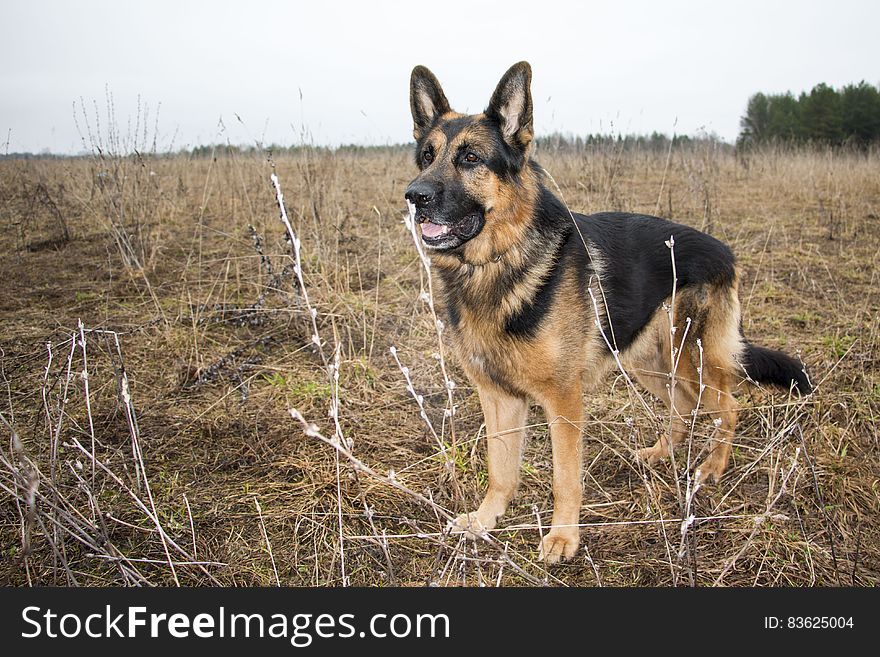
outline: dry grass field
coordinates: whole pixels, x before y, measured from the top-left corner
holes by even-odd
[[[490,540],[472,543],[445,532],[447,517],[475,507],[486,481],[478,399],[448,353],[441,363],[425,272],[404,221],[403,191],[415,172],[408,149],[327,150],[307,148],[275,156],[274,166],[301,253],[298,271],[281,221],[267,157],[219,150],[211,157],[106,154],[84,159],[0,160],[0,413],[4,439],[0,457],[0,583],[8,585],[280,585],[874,586],[880,583],[880,279],[880,154],[770,150],[740,157],[707,141],[660,152],[604,145],[577,150],[542,147],[537,155],[574,211],[627,210],[658,214],[708,231],[733,246],[742,267],[743,326],[751,341],[801,356],[817,389],[808,399],[746,386],[738,393],[743,406],[732,463],[721,483],[692,492],[684,448],[677,464],[649,469],[633,460],[634,450],[652,443],[670,421],[661,403],[646,397],[647,410],[620,374],[585,400],[585,487],[581,549],[574,560],[547,569],[535,549],[552,511],[550,449],[545,418],[532,410],[521,492]],[[699,421],[694,428],[694,459],[709,428]],[[449,391],[440,368],[445,364],[454,387]],[[290,408],[315,425],[305,429]]]

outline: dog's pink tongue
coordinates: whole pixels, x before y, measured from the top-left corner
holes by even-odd
[[[430,222],[421,223],[422,236],[430,238],[436,238],[448,231],[448,227]]]

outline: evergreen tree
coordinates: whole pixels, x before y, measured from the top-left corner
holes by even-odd
[[[806,138],[811,141],[822,142],[836,145],[843,141],[843,133],[840,95],[825,83],[820,83],[813,88],[809,95],[802,93],[799,102],[801,113],[801,123]]]
[[[842,89],[841,109],[842,129],[847,138],[856,144],[864,145],[874,141],[880,140],[880,90],[862,81],[857,85],[850,84]]]
[[[769,104],[768,133],[773,139],[785,141],[797,141],[804,138],[799,103],[790,92],[782,95],[771,96]]]
[[[746,114],[740,119],[741,131],[738,141],[748,144],[753,144],[762,143],[769,140],[771,136],[769,133],[769,98],[760,92],[749,98]]]

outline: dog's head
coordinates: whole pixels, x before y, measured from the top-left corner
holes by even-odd
[[[532,118],[531,69],[528,63],[521,62],[511,67],[501,79],[484,114],[464,115],[453,112],[436,77],[424,66],[415,66],[411,77],[410,100],[416,144],[416,162],[420,172],[406,190],[405,197],[415,208],[415,219],[420,224],[423,244],[434,252],[456,254],[460,260],[477,263],[485,261],[509,248],[512,226],[523,205],[521,196],[535,188],[530,176],[526,175],[533,134]]]

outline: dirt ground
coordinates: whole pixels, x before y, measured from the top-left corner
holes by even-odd
[[[817,390],[806,399],[744,385],[735,454],[723,481],[690,494],[686,447],[676,464],[647,469],[632,457],[668,426],[668,414],[654,399],[645,410],[620,375],[585,399],[585,486],[580,552],[568,563],[546,568],[536,549],[552,507],[550,448],[545,417],[532,410],[521,492],[489,541],[472,542],[445,533],[446,517],[477,505],[486,480],[479,405],[461,370],[447,357],[455,413],[450,418],[434,323],[423,295],[428,282],[403,219],[403,190],[415,172],[407,149],[302,149],[273,157],[290,222],[301,244],[302,294],[264,155],[217,151],[214,158],[148,155],[0,161],[0,411],[5,439],[0,462],[0,583],[8,585],[475,585],[664,586],[877,585],[880,581],[880,349],[878,257],[880,250],[880,154],[772,150],[740,157],[714,143],[700,142],[664,152],[603,146],[539,150],[537,155],[574,211],[625,210],[658,214],[708,231],[733,246],[742,268],[743,329],[751,341],[801,356]],[[289,413],[294,408],[344,453],[308,432]],[[693,431],[695,456],[710,428],[699,422]]]

